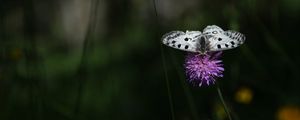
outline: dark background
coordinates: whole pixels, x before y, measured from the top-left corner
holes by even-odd
[[[169,119],[178,120],[223,120],[227,119],[219,99],[215,86],[201,87],[193,86],[186,81],[183,67],[185,52],[163,46],[160,40],[162,35],[173,30],[201,30],[208,25],[216,24],[225,30],[231,29],[239,31],[247,36],[245,44],[236,49],[225,51],[222,57],[225,69],[224,77],[217,80],[221,87],[225,99],[235,120],[300,120],[299,44],[300,4],[299,0],[197,0],[156,0],[154,5],[154,0],[0,0],[0,120],[71,120],[76,119],[89,120],[165,120]],[[155,11],[157,7],[157,17]]]

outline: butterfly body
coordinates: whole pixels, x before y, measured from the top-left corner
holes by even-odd
[[[184,32],[180,31],[173,31],[166,34],[162,37],[162,43],[166,45],[173,48],[185,51],[192,52],[197,52],[201,54],[204,54],[208,52],[215,51],[220,51],[235,48],[239,46],[244,43],[245,39],[244,35],[238,32],[230,30],[225,31],[223,30],[219,27],[215,25],[210,25],[212,26],[208,26],[203,30],[203,34],[201,31],[188,31]]]

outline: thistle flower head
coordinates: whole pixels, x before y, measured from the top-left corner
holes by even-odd
[[[189,53],[186,57],[184,66],[185,66],[187,76],[189,81],[198,85],[201,86],[204,84],[208,85],[213,84],[215,83],[215,79],[218,77],[223,77],[223,73],[224,69],[223,67],[222,60],[219,60],[220,56],[221,56],[222,52],[209,52],[211,53],[204,54],[204,55],[196,53]]]

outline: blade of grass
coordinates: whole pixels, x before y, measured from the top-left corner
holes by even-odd
[[[79,67],[77,73],[78,77],[77,77],[79,85],[78,88],[78,94],[75,100],[74,117],[74,119],[80,119],[79,116],[80,108],[83,94],[83,90],[86,83],[86,79],[87,75],[85,66],[86,66],[88,47],[88,45],[92,35],[93,32],[94,34],[95,27],[96,27],[94,23],[96,22],[97,18],[97,9],[98,11],[97,7],[99,3],[99,0],[95,0],[91,1],[92,4],[90,8],[90,13],[88,27],[86,33],[86,35],[83,42],[83,49],[81,58]]]
[[[221,90],[220,91],[220,87],[217,81],[216,83],[216,87],[218,94],[219,97],[225,111],[229,119],[230,120],[232,120],[232,116],[231,118],[230,112],[226,103],[224,100]]]
[[[177,75],[178,75],[180,79],[179,79],[181,83],[184,90],[184,92],[186,96],[187,101],[191,112],[194,119],[195,120],[199,120],[198,111],[196,107],[196,105],[193,97],[190,90],[185,84],[185,79],[184,74],[183,76],[184,71],[181,71],[180,67],[178,66],[180,66],[175,56],[173,55],[175,54],[171,54],[172,62],[173,62],[173,66],[175,66],[175,70],[177,71]]]
[[[159,40],[161,55],[162,61],[164,72],[164,76],[166,83],[168,96],[169,102],[170,107],[171,115],[172,120],[175,120],[174,108],[173,104],[172,95],[170,87],[170,83],[169,81],[168,74],[167,70],[165,57],[164,52],[163,46],[162,45],[160,41]],[[156,0],[152,0],[155,13],[156,20],[156,24],[159,26],[158,14],[156,4]],[[158,35],[158,33],[156,31],[156,38],[159,38],[157,37]]]

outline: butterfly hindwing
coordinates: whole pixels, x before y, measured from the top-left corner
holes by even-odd
[[[166,34],[162,37],[162,41],[165,45],[178,49],[191,52],[197,52],[198,48],[200,47],[198,43],[197,39],[201,37],[202,33],[199,31],[188,31],[184,32],[180,31],[173,31]]]

